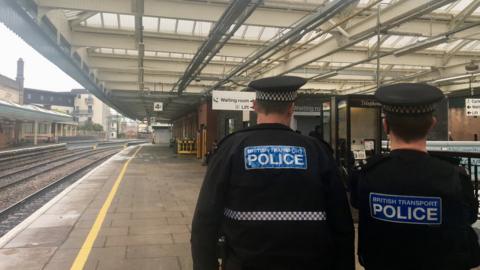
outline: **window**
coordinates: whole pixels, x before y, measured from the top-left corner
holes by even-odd
[[[42,94],[40,97],[41,102],[42,101],[44,100],[44,96]]]
[[[54,97],[52,96],[51,95],[49,99],[51,103],[52,102],[54,101]]]
[[[31,94],[27,94],[27,98],[30,99],[31,99]]]
[[[91,122],[92,121],[92,117],[88,117],[88,121]]]
[[[75,111],[79,112],[77,111],[79,111],[79,106],[75,106]]]
[[[234,132],[235,130],[235,119],[231,118],[227,118],[226,120],[225,118],[225,135],[228,135]]]
[[[93,112],[92,105],[88,105],[88,111],[89,113]]]

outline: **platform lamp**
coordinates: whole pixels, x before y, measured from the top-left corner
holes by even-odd
[[[470,63],[465,66],[465,71],[471,75],[469,78],[469,85],[471,93],[471,97],[472,95],[473,97],[474,93],[472,86],[473,74],[479,70],[479,66],[472,60]]]

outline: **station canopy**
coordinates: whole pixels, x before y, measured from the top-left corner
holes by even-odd
[[[315,94],[336,95],[362,93],[371,94],[377,86],[399,82],[425,82],[437,85],[448,94],[480,86],[478,64],[480,60],[480,0],[268,0],[260,1],[188,0],[34,0],[16,1],[0,0],[9,10],[0,19],[9,27],[93,93],[113,107],[129,117],[141,119],[152,116],[167,120],[171,120],[193,109],[196,104],[213,90],[242,91],[252,79],[276,75],[297,75],[310,80],[301,91]],[[163,112],[153,112],[153,102],[164,102]],[[18,18],[30,23],[33,32],[21,27]],[[42,42],[49,43],[57,52],[44,49]],[[15,19],[9,19],[12,13],[16,13]]]

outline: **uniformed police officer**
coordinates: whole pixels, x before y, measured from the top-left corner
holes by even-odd
[[[257,125],[234,133],[223,140],[209,165],[199,197],[193,220],[191,241],[194,270],[218,270],[216,248],[217,239],[221,236],[225,237],[227,254],[226,270],[283,269],[354,269],[354,253],[353,249],[354,235],[352,220],[344,189],[337,175],[336,167],[330,154],[313,138],[298,134],[288,127],[292,116],[297,90],[307,82],[299,77],[284,76],[260,79],[250,83],[249,87],[257,92],[254,108],[257,113]]]
[[[393,270],[463,270],[472,268],[480,264],[480,252],[477,237],[470,225],[477,220],[478,202],[475,198],[470,178],[463,169],[449,162],[429,155],[426,148],[426,135],[437,122],[433,114],[435,103],[441,101],[444,97],[443,93],[436,87],[425,84],[402,83],[379,88],[375,95],[378,100],[383,106],[385,116],[383,124],[391,143],[391,151],[389,155],[371,158],[358,174],[354,183],[356,191],[352,193],[352,203],[359,208],[359,247],[358,254],[360,263],[368,270],[386,269]]]

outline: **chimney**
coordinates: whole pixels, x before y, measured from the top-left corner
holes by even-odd
[[[24,103],[24,62],[22,58],[19,58],[17,62],[17,72],[16,81],[18,85],[19,97],[19,104],[23,105]]]

